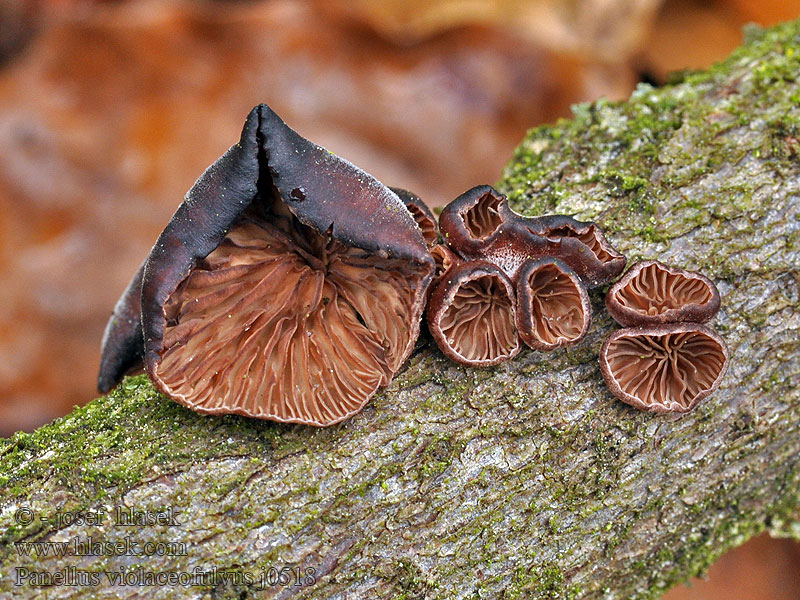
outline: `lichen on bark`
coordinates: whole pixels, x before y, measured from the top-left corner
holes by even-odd
[[[30,434],[0,441],[0,594],[35,598],[44,588],[18,583],[19,573],[95,573],[99,585],[49,585],[46,597],[136,597],[143,587],[110,583],[108,574],[199,573],[197,584],[146,588],[149,598],[613,598],[656,598],[671,585],[703,572],[722,552],[764,529],[797,536],[800,510],[800,272],[800,25],[796,21],[767,30],[750,30],[748,42],[724,62],[705,72],[686,73],[661,90],[642,84],[627,103],[598,102],[575,107],[574,118],[530,131],[497,184],[523,214],[564,213],[600,222],[615,245],[632,259],[649,258],[704,272],[719,285],[723,308],[711,324],[730,345],[732,364],[720,389],[690,414],[679,418],[641,413],[615,400],[603,385],[597,361],[599,346],[614,326],[603,310],[601,291],[591,295],[597,318],[582,345],[548,354],[524,351],[517,360],[490,369],[469,369],[449,362],[424,341],[392,384],[358,415],[341,425],[321,430],[228,417],[199,416],[158,395],[143,376],[126,379],[117,390]],[[76,539],[174,543],[158,556],[130,557],[106,551],[84,556],[21,556],[19,542]],[[174,511],[176,522],[132,527],[114,523],[113,507]],[[57,517],[98,514],[95,524],[59,524]],[[302,577],[274,586],[270,574],[285,567]],[[20,509],[30,509],[34,520],[20,519]]]

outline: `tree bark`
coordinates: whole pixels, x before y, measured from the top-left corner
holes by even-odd
[[[394,382],[359,414],[342,425],[321,429],[197,415],[156,394],[144,375],[128,379],[112,393],[39,430],[0,441],[0,597],[173,598],[655,598],[672,585],[704,571],[723,551],[766,529],[797,536],[800,510],[800,271],[800,23],[788,23],[766,31],[750,30],[748,43],[708,72],[690,73],[661,90],[642,84],[627,103],[600,102],[574,107],[574,119],[533,130],[520,145],[499,184],[517,210],[528,214],[563,213],[600,222],[613,243],[633,261],[647,257],[703,272],[719,284],[723,309],[711,324],[728,342],[732,361],[721,388],[690,414],[676,417],[641,413],[615,400],[604,387],[596,357],[603,340],[616,327],[604,310],[602,292],[591,295],[596,317],[587,339],[578,347],[549,354],[527,351],[514,361],[489,369],[469,369],[449,362],[425,339]],[[36,547],[19,542],[67,542]]]

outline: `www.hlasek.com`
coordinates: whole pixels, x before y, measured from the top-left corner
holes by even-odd
[[[90,536],[84,539],[76,536],[67,541],[17,541],[14,545],[17,555],[37,558],[77,556],[188,556],[188,545],[184,542],[157,542],[149,541],[141,542],[129,536],[125,536],[115,541],[98,540]]]

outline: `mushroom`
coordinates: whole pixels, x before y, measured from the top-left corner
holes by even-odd
[[[518,272],[517,291],[517,327],[521,338],[527,345],[536,350],[547,351],[563,346],[577,343],[585,336],[591,321],[591,305],[585,288],[573,270],[561,260],[554,258],[530,259],[524,263]]]
[[[440,277],[431,294],[426,314],[429,330],[443,353],[454,361],[471,366],[487,366],[494,365],[514,357],[520,352],[521,344],[515,326],[516,303],[512,282],[499,268],[485,261],[455,261]]]
[[[601,371],[608,387],[617,398],[639,409],[659,413],[674,412],[687,413],[719,386],[728,364],[728,351],[724,342],[717,334],[705,326],[694,323],[672,323],[618,330],[607,339],[600,352]]]
[[[636,264],[616,283],[610,289],[606,297],[606,306],[612,317],[623,326],[634,326],[686,321],[701,323],[708,321],[718,312],[720,305],[720,296],[715,284],[703,275],[668,266],[656,261],[644,261]]]
[[[198,179],[157,241],[145,263],[141,285],[141,318],[145,369],[159,390],[178,402],[199,412],[214,414],[232,413],[271,420],[321,426],[337,423],[359,411],[379,387],[386,386],[410,353],[417,337],[427,291],[435,266],[419,227],[398,196],[367,173],[293,132],[267,105],[259,105],[249,114],[240,139]],[[136,333],[126,321],[111,319],[105,339],[99,383],[102,390],[120,379]],[[136,295],[132,291],[120,300],[134,314]]]
[[[538,217],[521,217],[506,207],[505,212],[518,219],[518,226],[523,227],[532,233],[544,237],[548,242],[548,248],[546,252],[547,256],[557,256],[571,267],[589,288],[595,288],[609,283],[621,274],[626,264],[626,258],[608,242],[599,226],[592,222],[582,222],[566,215],[550,215]]]
[[[444,208],[439,219],[439,227],[446,243],[465,260],[486,260],[498,266],[513,280],[523,263],[532,258],[557,257],[574,270],[586,286],[595,287],[606,284],[618,276],[624,268],[626,260],[606,239],[599,227],[591,222],[583,222],[561,215],[526,217],[511,210],[506,197],[487,185],[475,187],[465,192]]]
[[[131,281],[118,301],[106,326],[102,342],[102,349],[98,380],[98,389],[105,393],[115,386],[125,373],[137,369],[141,369],[143,359],[144,347],[141,319],[141,293],[143,276],[146,260],[140,265]]]
[[[391,190],[396,193],[403,202],[420,228],[427,245],[430,248],[437,244],[439,237],[439,232],[436,218],[428,206],[422,201],[420,197],[407,190],[400,188],[392,187]]]
[[[439,217],[439,228],[447,245],[466,258],[475,258],[494,242],[500,234],[503,221],[499,208],[505,201],[505,197],[488,185],[481,185],[470,189],[460,195],[444,207]]]
[[[436,274],[435,281],[438,281],[441,276],[451,268],[457,264],[464,262],[444,244],[437,244],[432,247],[430,251],[436,265]]]
[[[520,350],[519,338],[534,349],[546,351],[580,341],[587,332],[591,318],[591,307],[585,288],[604,284],[620,274],[626,259],[608,243],[599,227],[564,216],[524,217],[509,209],[507,198],[487,184],[467,190],[444,208],[438,221],[443,243],[430,249],[437,264],[437,278],[432,289],[427,315],[429,328],[445,354],[455,360],[469,364],[494,364],[512,357]],[[455,306],[469,306],[471,310],[466,316],[457,319]],[[474,347],[466,336],[473,333],[484,337]],[[486,342],[489,331],[496,331],[494,343]]]

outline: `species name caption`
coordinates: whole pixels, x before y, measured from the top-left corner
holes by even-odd
[[[93,569],[87,566],[86,559],[94,557],[136,557],[143,558],[159,556],[181,557],[190,555],[191,541],[168,541],[147,539],[146,527],[180,528],[182,524],[180,510],[170,507],[159,510],[146,510],[118,506],[113,508],[88,511],[68,511],[49,515],[38,514],[30,507],[20,507],[15,510],[13,518],[16,525],[25,527],[37,523],[60,529],[76,526],[105,528],[100,534],[78,535],[58,540],[17,541],[12,544],[20,564],[14,568],[14,586],[38,587],[162,586],[185,587],[215,587],[219,585],[245,585],[260,589],[310,586],[316,584],[316,569],[312,567],[292,566],[270,566],[257,571],[229,571],[213,566],[205,567],[197,566],[189,570],[159,570],[149,569],[141,563],[131,566],[123,564],[116,568]],[[121,528],[123,534],[107,539],[101,534],[109,532],[109,527]],[[41,561],[49,559],[59,561],[53,569],[41,569]],[[71,556],[81,560],[80,566],[64,564]]]

